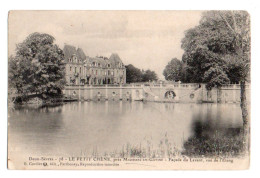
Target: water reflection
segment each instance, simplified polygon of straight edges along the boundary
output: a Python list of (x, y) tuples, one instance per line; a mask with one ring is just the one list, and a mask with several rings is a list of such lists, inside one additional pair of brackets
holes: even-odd
[[(45, 107), (36, 109), (24, 108), (17, 108), (9, 113), (9, 143), (10, 149), (14, 154), (37, 155), (66, 155), (64, 156), (79, 155), (100, 154), (112, 152), (120, 152), (120, 154), (128, 154), (126, 149), (133, 149), (137, 156), (144, 148), (147, 155), (162, 155), (173, 154), (172, 149), (177, 149), (181, 151), (189, 149), (190, 140), (196, 141), (193, 138), (207, 139), (213, 136), (212, 132), (218, 132), (224, 129), (234, 129), (238, 128), (242, 125), (241, 116), (239, 105), (233, 104), (226, 105), (224, 104), (194, 104), (139, 102), (117, 101), (109, 101), (99, 102), (80, 102), (68, 103), (53, 107)], [(152, 152), (157, 149), (161, 152)], [(163, 152), (162, 149), (168, 150)], [(230, 133), (225, 131), (225, 134)]]
[[(191, 125), (192, 131), (192, 136), (188, 138), (188, 140), (184, 142), (184, 147), (183, 154), (186, 155), (195, 157), (202, 156), (210, 157), (221, 156), (221, 157), (226, 156), (236, 156), (243, 153), (243, 143), (242, 141), (243, 133), (241, 121), (234, 122), (234, 118), (231, 116), (227, 116), (223, 115), (223, 108), (217, 107), (216, 114), (211, 106), (209, 106), (205, 119), (203, 116), (205, 115), (200, 114), (194, 117)], [(225, 119), (225, 117), (231, 118), (233, 119)]]

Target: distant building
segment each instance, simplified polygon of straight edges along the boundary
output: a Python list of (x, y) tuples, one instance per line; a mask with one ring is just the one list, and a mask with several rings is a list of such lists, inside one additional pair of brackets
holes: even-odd
[(66, 80), (67, 84), (72, 85), (81, 85), (88, 84), (92, 85), (115, 84), (126, 84), (126, 69), (118, 54), (111, 54), (110, 58), (102, 57), (94, 57), (94, 58), (86, 56), (84, 52), (81, 48), (76, 49), (76, 47), (69, 45), (65, 45), (63, 50), (64, 54), (65, 61), (66, 67), (65, 66), (66, 72)]

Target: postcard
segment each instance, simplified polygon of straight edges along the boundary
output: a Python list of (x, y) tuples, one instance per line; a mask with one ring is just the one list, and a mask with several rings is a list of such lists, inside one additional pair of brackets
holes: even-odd
[(19, 170), (58, 170), (62, 169), (77, 170), (232, 170), (248, 169), (250, 161), (250, 92), (251, 37), (249, 12), (244, 11), (110, 11), (15, 11), (9, 11), (8, 23), (8, 168)]

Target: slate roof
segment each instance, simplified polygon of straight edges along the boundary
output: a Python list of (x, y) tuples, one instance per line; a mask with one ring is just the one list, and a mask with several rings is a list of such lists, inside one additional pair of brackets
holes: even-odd
[(117, 65), (122, 62), (118, 54), (114, 53), (111, 54), (110, 58), (106, 58), (106, 59), (102, 57), (87, 57), (84, 52), (81, 48), (75, 49), (77, 48), (71, 45), (65, 44), (63, 51), (64, 53), (65, 62), (69, 62), (69, 58), (73, 57), (72, 56), (72, 55), (76, 55), (78, 59), (80, 59), (85, 63), (90, 65), (94, 62), (99, 63), (102, 65), (99, 67), (106, 68), (108, 63), (109, 64), (111, 65), (111, 68), (116, 68), (120, 67)]
[(84, 52), (81, 48), (78, 48), (77, 51), (77, 56), (84, 61), (86, 58), (86, 56)]
[(70, 45), (65, 44), (67, 45), (64, 46), (64, 50), (63, 48), (65, 62), (68, 62), (69, 58), (74, 54), (77, 54), (77, 51), (75, 47)]
[(117, 53), (112, 53), (109, 59), (109, 60), (111, 63), (113, 67), (118, 67), (118, 64), (121, 63), (122, 63), (122, 61)]

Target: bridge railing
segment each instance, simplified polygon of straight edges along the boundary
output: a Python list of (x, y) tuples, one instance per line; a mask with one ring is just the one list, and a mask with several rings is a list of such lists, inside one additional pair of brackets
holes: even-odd
[[(177, 82), (169, 84), (155, 83), (140, 83), (122, 84), (113, 84), (95, 85), (66, 85), (65, 89), (66, 88), (75, 88), (92, 87), (101, 87), (99, 88), (108, 87), (141, 87), (145, 86), (150, 87), (166, 87), (183, 88), (190, 88), (205, 87), (206, 84), (190, 83), (175, 83)], [(223, 89), (240, 89), (240, 85), (238, 84), (229, 84), (221, 87)], [(246, 89), (248, 89), (250, 88), (250, 84), (246, 84)]]

